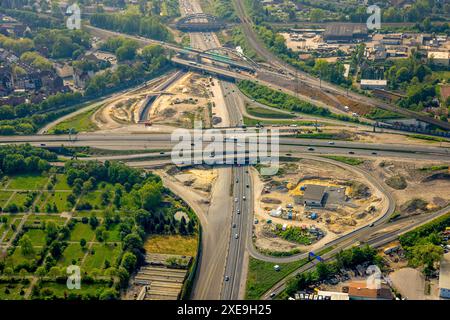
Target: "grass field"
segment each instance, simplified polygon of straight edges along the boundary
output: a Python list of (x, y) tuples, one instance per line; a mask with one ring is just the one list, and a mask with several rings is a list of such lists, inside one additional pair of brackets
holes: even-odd
[[(290, 120), (275, 120), (277, 119), (269, 120), (258, 120), (249, 118), (244, 116), (243, 118), (245, 126), (256, 126), (257, 124), (270, 125), (282, 125), (286, 126), (290, 125), (305, 126), (314, 126), (316, 122), (310, 121), (304, 121), (298, 120), (300, 121)], [(319, 122), (322, 126), (326, 125), (325, 123)]]
[[(11, 228), (8, 225), (6, 234), (3, 240), (5, 242), (9, 241), (14, 234), (15, 231)], [(11, 224), (15, 226), (17, 228), (19, 225), (22, 218), (22, 216), (18, 216), (17, 218), (12, 218), (9, 220), (9, 224)]]
[(357, 158), (341, 156), (323, 156), (321, 157), (326, 158), (337, 161), (347, 164), (352, 165), (359, 165), (365, 162), (362, 160)]
[(412, 134), (407, 137), (415, 139), (430, 141), (431, 142), (450, 142), (450, 140), (445, 138), (440, 137), (430, 136), (418, 134)]
[(71, 241), (79, 241), (82, 239), (84, 239), (89, 242), (90, 241), (94, 239), (95, 233), (89, 224), (77, 223), (76, 223), (74, 228), (71, 233), (70, 240)]
[(54, 190), (71, 190), (71, 188), (67, 183), (67, 179), (65, 175), (59, 174), (55, 177), (57, 177), (57, 181), (54, 187)]
[(24, 205), (30, 192), (26, 191), (16, 192), (12, 198), (9, 203), (11, 204), (15, 204), (20, 208), (18, 209), (26, 210), (26, 208), (24, 208)]
[[(57, 298), (62, 299), (64, 298), (72, 292), (76, 294), (84, 294), (95, 295), (101, 290), (109, 286), (105, 284), (98, 283), (88, 284), (81, 284), (81, 288), (78, 290), (68, 290), (66, 283), (46, 282), (41, 283), (41, 287), (46, 289), (56, 296)], [(39, 297), (33, 296), (33, 298), (43, 298)]]
[(92, 208), (97, 210), (100, 209), (104, 209), (105, 207), (106, 206), (102, 205), (101, 196), (101, 192), (90, 192), (88, 193), (83, 195), (80, 199), (80, 203), (83, 202), (88, 202), (91, 204)]
[(247, 106), (247, 112), (251, 115), (257, 117), (273, 119), (291, 119), (296, 117), (297, 116), (287, 113), (279, 112), (274, 110), (270, 110), (265, 108), (251, 106)]
[(191, 256), (195, 257), (197, 252), (197, 237), (193, 236), (188, 237), (177, 235), (154, 235), (156, 236), (151, 236), (145, 241), (144, 247), (147, 252), (156, 253), (170, 254)]
[(7, 189), (30, 190), (40, 190), (44, 187), (48, 180), (48, 177), (43, 176), (39, 175), (33, 175), (28, 174), (24, 175), (20, 175), (12, 176), (10, 177), (11, 181)]
[(66, 222), (66, 218), (58, 216), (60, 215), (58, 214), (32, 214), (34, 215), (30, 215), (27, 221), (29, 222), (36, 221), (52, 221), (56, 223), (58, 225), (62, 225)]
[(76, 132), (89, 132), (97, 130), (98, 126), (93, 123), (90, 119), (93, 114), (99, 109), (95, 108), (88, 111), (77, 115), (58, 124), (54, 127), (49, 130), (48, 134), (53, 134), (56, 132), (68, 132), (68, 130), (72, 129)]
[(63, 253), (60, 259), (58, 260), (57, 265), (66, 267), (72, 264), (72, 260), (74, 260), (78, 266), (79, 265), (80, 265), (82, 259), (85, 254), (85, 253), (82, 249), (79, 243), (70, 243), (66, 248)]
[(252, 257), (249, 258), (249, 265), (246, 289), (246, 299), (257, 300), (274, 285), (296, 269), (307, 263), (307, 259), (302, 260), (289, 263), (279, 263), (280, 269), (279, 271), (275, 271), (274, 267), (276, 264), (259, 260)]
[(27, 235), (29, 236), (32, 243), (36, 246), (43, 246), (46, 242), (46, 234), (43, 230), (39, 229), (30, 229), (23, 235)]
[(41, 212), (45, 212), (46, 204), (49, 203), (53, 208), (53, 204), (56, 204), (59, 213), (60, 212), (66, 211), (71, 209), (71, 207), (68, 207), (67, 198), (67, 197), (70, 193), (66, 192), (62, 192), (56, 191), (54, 192), (49, 192), (47, 196), (45, 201), (40, 208)]
[(0, 300), (22, 300), (25, 292), (27, 288), (30, 285), (19, 282), (20, 283), (0, 283)]
[(5, 266), (16, 266), (23, 263), (30, 262), (39, 258), (39, 256), (40, 248), (34, 248), (34, 254), (24, 255), (22, 254), (20, 246), (17, 246), (13, 254), (9, 256), (5, 259)]
[(93, 250), (94, 254), (89, 253), (82, 267), (83, 270), (88, 272), (95, 268), (96, 269), (103, 269), (105, 265), (105, 261), (108, 260), (112, 266), (114, 265), (121, 252), (121, 246), (119, 245), (116, 246), (112, 244), (94, 244), (91, 250)]
[(3, 207), (4, 207), (8, 200), (11, 196), (14, 193), (10, 191), (0, 191), (0, 206)]

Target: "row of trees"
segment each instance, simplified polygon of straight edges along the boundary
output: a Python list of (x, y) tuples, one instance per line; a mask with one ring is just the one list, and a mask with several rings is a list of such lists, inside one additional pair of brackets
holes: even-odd
[(169, 60), (164, 56), (162, 47), (155, 45), (146, 46), (138, 56), (137, 51), (137, 43), (134, 41), (126, 40), (120, 37), (106, 42), (104, 49), (115, 52), (119, 61), (130, 60), (137, 60), (131, 64), (120, 64), (115, 71), (108, 70), (91, 78), (88, 82), (85, 93), (88, 97), (93, 97), (105, 94), (110, 91), (128, 85), (139, 83), (144, 79), (153, 77), (160, 73), (170, 65)]
[(333, 118), (345, 121), (351, 121), (358, 122), (358, 118), (335, 114), (328, 109), (316, 106), (308, 102), (303, 101), (297, 98), (258, 84), (248, 80), (239, 82), (238, 87), (248, 96), (253, 98), (259, 102), (273, 107), (309, 114)]
[(139, 14), (126, 12), (128, 13), (109, 14), (107, 13), (99, 13), (93, 14), (90, 18), (90, 23), (94, 26), (130, 34), (136, 34), (158, 40), (164, 41), (171, 40), (171, 35), (167, 28), (162, 24), (158, 17), (154, 16), (143, 16)]
[(316, 283), (320, 281), (326, 280), (339, 273), (342, 268), (351, 269), (361, 264), (375, 264), (380, 265), (381, 263), (380, 257), (376, 255), (376, 250), (368, 246), (366, 246), (361, 248), (357, 247), (339, 252), (336, 256), (336, 261), (332, 262), (320, 262), (317, 266), (315, 270), (302, 273), (300, 273), (288, 282), (286, 290), (288, 295), (292, 295), (297, 292), (310, 288)]
[(44, 149), (32, 147), (32, 146), (28, 144), (22, 145), (6, 145), (0, 147), (0, 174), (4, 173), (7, 174), (14, 174), (23, 172), (26, 173), (40, 173), (49, 169), (49, 165), (48, 161), (53, 161), (57, 158), (55, 154)]

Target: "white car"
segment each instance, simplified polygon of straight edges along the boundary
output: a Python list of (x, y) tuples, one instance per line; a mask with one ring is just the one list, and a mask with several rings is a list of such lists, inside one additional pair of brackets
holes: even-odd
[(237, 202), (238, 202), (238, 198), (235, 198), (234, 201)]
[(235, 234), (235, 239), (238, 239), (239, 237), (239, 235), (237, 234)]
[(329, 145), (333, 145), (336, 144), (332, 141), (328, 142)]
[(246, 200), (246, 198), (247, 197), (243, 196), (243, 200)]

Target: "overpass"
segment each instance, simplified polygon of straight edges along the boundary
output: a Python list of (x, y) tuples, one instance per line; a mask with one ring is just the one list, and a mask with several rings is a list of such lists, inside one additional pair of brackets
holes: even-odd
[(209, 14), (203, 13), (194, 13), (196, 14), (191, 14), (181, 18), (176, 24), (176, 28), (181, 31), (190, 32), (203, 32), (216, 31), (222, 29), (226, 27), (225, 23), (215, 16)]

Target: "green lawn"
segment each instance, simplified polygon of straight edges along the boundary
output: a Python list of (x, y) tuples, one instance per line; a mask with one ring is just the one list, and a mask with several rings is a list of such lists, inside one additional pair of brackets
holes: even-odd
[(64, 251), (60, 259), (58, 260), (57, 265), (61, 267), (62, 266), (66, 267), (72, 264), (72, 260), (75, 260), (77, 265), (80, 265), (82, 259), (85, 254), (80, 245), (80, 244), (76, 243), (74, 244), (69, 244)]
[(246, 299), (250, 299), (254, 300), (258, 299), (274, 285), (296, 269), (307, 263), (307, 259), (302, 260), (289, 263), (279, 263), (280, 271), (275, 271), (274, 267), (276, 264), (259, 260), (252, 257), (249, 257), (249, 263), (248, 276), (246, 286)]
[(115, 224), (115, 225), (111, 227), (108, 231), (109, 232), (109, 236), (108, 241), (113, 242), (119, 242), (121, 241), (119, 228), (119, 224)]
[(257, 117), (273, 119), (291, 119), (297, 117), (294, 115), (290, 114), (264, 108), (259, 107), (247, 106), (247, 112), (251, 115)]
[[(244, 116), (243, 118), (244, 124), (247, 126), (256, 126), (257, 124), (270, 125), (275, 125), (273, 124), (287, 126), (296, 124), (298, 127), (303, 126), (314, 126), (315, 122), (314, 121), (298, 120), (299, 121), (293, 120), (278, 120), (274, 119), (270, 120), (262, 120), (252, 119)], [(323, 126), (327, 125), (328, 124), (319, 121), (319, 123)]]
[(2, 207), (3, 208), (13, 193), (14, 192), (8, 191), (0, 191), (0, 207)]
[[(84, 284), (81, 280), (81, 288), (72, 290), (68, 289), (66, 283), (46, 282), (41, 283), (41, 287), (47, 289), (58, 298), (63, 299), (72, 292), (78, 295), (82, 294), (89, 295), (98, 295), (103, 289), (108, 287), (108, 285), (102, 283)], [(44, 297), (39, 297), (33, 296), (33, 298), (42, 298)]]
[(71, 190), (71, 188), (67, 183), (67, 178), (65, 175), (61, 174), (57, 174), (57, 181), (54, 187), (54, 190)]
[(92, 241), (95, 235), (95, 231), (93, 231), (90, 225), (81, 223), (76, 223), (73, 230), (72, 230), (70, 238), (70, 241), (79, 241), (84, 238), (87, 242)]
[(80, 204), (82, 202), (89, 202), (94, 210), (103, 209), (106, 207), (101, 204), (102, 203), (101, 198), (101, 192), (94, 191), (83, 195), (80, 200)]
[(25, 203), (29, 194), (31, 194), (31, 192), (25, 191), (18, 191), (20, 192), (16, 192), (10, 201), (9, 204), (15, 204), (19, 207), (19, 211), (28, 211), (25, 207)]
[(113, 244), (94, 244), (91, 249), (95, 252), (93, 255), (89, 253), (83, 265), (83, 270), (88, 272), (95, 268), (98, 269), (104, 269), (105, 260), (109, 261), (111, 265), (114, 265), (121, 251), (121, 245), (114, 246)]
[(353, 165), (359, 165), (365, 162), (362, 160), (357, 158), (341, 156), (323, 156), (321, 157), (326, 158), (341, 162), (346, 164)]
[(155, 253), (170, 254), (183, 255), (195, 257), (197, 252), (197, 245), (198, 241), (196, 236), (167, 235), (154, 235), (147, 238), (144, 245), (144, 249), (148, 252)]
[(4, 240), (3, 238), (4, 242), (5, 242), (9, 241), (14, 234), (15, 231), (10, 227), (11, 224), (15, 226), (17, 228), (21, 221), (22, 217), (21, 215), (20, 217), (16, 218), (11, 218), (8, 223), (10, 224), (7, 226), (7, 230)]
[(29, 190), (41, 190), (46, 184), (48, 180), (48, 177), (43, 176), (39, 175), (23, 174), (25, 175), (18, 175), (12, 176), (10, 177), (11, 181), (12, 182), (8, 185), (8, 189)]
[(58, 214), (32, 214), (34, 215), (30, 215), (27, 221), (27, 222), (36, 221), (52, 221), (56, 223), (58, 225), (63, 225), (66, 221), (67, 219), (63, 217), (62, 217)]
[(30, 284), (23, 284), (19, 282), (20, 283), (0, 283), (0, 300), (22, 300), (23, 296), (27, 289), (29, 285)]
[(98, 107), (93, 109), (77, 115), (58, 124), (54, 127), (49, 130), (48, 134), (53, 134), (56, 132), (68, 132), (71, 128), (76, 132), (89, 132), (97, 130), (98, 126), (93, 123), (90, 118), (95, 113)]
[(41, 246), (45, 245), (46, 241), (46, 234), (44, 230), (40, 229), (30, 229), (23, 235), (27, 235), (29, 236), (31, 241), (34, 246)]
[(39, 258), (40, 248), (34, 248), (34, 254), (24, 255), (22, 254), (20, 246), (17, 246), (13, 254), (9, 256), (5, 259), (5, 266), (9, 267), (13, 267), (23, 263), (28, 263)]
[(52, 208), (55, 203), (59, 212), (67, 211), (72, 209), (72, 208), (67, 202), (67, 198), (70, 193), (66, 192), (55, 191), (53, 192), (49, 192), (45, 200), (40, 206), (40, 211), (42, 212), (46, 212), (46, 207), (47, 203), (51, 205)]

